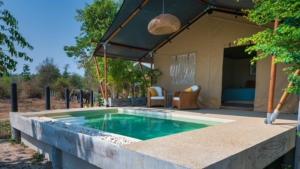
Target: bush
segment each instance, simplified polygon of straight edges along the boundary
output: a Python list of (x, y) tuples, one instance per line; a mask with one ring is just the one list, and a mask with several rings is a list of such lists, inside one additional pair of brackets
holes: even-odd
[(36, 84), (37, 79), (33, 79), (29, 81), (23, 81), (21, 84), (21, 88), (22, 88), (20, 96), (22, 97), (20, 98), (42, 98), (43, 89), (42, 89), (39, 87), (35, 85), (32, 84)]
[(6, 76), (2, 77), (0, 79), (0, 99), (6, 99), (10, 97), (10, 89), (11, 81), (10, 77)]
[(11, 128), (10, 123), (7, 119), (7, 121), (1, 121), (0, 119), (0, 139), (9, 139), (11, 136)]

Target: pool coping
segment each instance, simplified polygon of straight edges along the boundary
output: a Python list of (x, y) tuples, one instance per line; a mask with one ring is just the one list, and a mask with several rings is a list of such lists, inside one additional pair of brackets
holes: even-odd
[[(27, 117), (53, 113), (58, 113), (78, 111), (112, 109), (117, 108), (86, 108), (84, 109), (56, 110), (30, 113), (10, 113), (12, 126), (26, 134), (42, 142), (51, 145), (101, 168), (195, 168), (231, 168), (237, 164), (240, 168), (247, 168), (247, 166), (253, 166), (253, 168), (261, 168), (267, 165), (290, 150), (295, 146), (295, 139), (296, 125), (291, 125), (295, 120), (278, 120), (278, 125), (264, 125), (262, 118), (252, 117), (243, 117), (225, 116), (226, 123), (221, 125), (211, 126), (206, 128), (143, 141), (135, 142), (124, 145), (116, 145), (82, 133), (75, 133), (67, 129), (63, 130), (41, 122), (33, 120)], [(194, 112), (159, 109), (135, 108), (130, 107), (130, 109), (140, 110), (159, 111), (181, 116), (193, 116), (205, 119), (220, 119), (224, 120), (224, 115), (205, 115)], [(243, 136), (245, 138), (238, 138), (237, 135)], [(86, 150), (92, 151), (89, 154)], [(123, 110), (129, 108), (119, 108)], [(234, 129), (240, 129), (235, 132)], [(270, 145), (273, 149), (269, 149)], [(264, 154), (263, 158), (260, 154)], [(242, 132), (249, 132), (245, 134)]]

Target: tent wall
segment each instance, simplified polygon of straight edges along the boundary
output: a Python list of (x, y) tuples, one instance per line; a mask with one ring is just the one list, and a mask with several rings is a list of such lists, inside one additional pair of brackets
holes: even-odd
[[(255, 111), (261, 111), (266, 112), (267, 110), (268, 95), (269, 81), (271, 62), (271, 57), (268, 58), (261, 61), (257, 64), (257, 71), (256, 80), (257, 78), (256, 87), (256, 94), (254, 108)], [(277, 65), (277, 69), (276, 84), (274, 102), (274, 106), (276, 106), (280, 99), (280, 98), (283, 93), (284, 88), (286, 88), (288, 83), (286, 73), (281, 70), (284, 68), (284, 65)], [(290, 95), (286, 101), (286, 104), (283, 106), (281, 111), (284, 112), (293, 113), (297, 112), (298, 102), (296, 95)]]
[[(172, 84), (170, 74), (171, 57), (175, 55), (192, 52), (196, 52), (197, 56), (196, 61), (196, 74), (195, 81), (202, 87), (200, 100), (203, 107), (215, 108), (219, 108), (221, 104), (222, 86), (223, 56), (224, 48), (229, 47), (229, 43), (234, 41), (239, 38), (248, 36), (264, 29), (264, 28), (249, 23), (242, 18), (227, 14), (215, 12), (213, 14), (204, 16), (192, 25), (191, 27), (180, 34), (169, 43), (158, 50), (154, 57), (154, 66), (163, 72), (158, 83), (168, 90), (170, 92), (183, 89), (193, 84), (183, 85), (178, 85)], [(266, 111), (267, 105), (267, 97), (269, 78), (269, 73), (270, 69), (269, 65), (270, 61), (261, 61), (257, 66), (256, 88), (255, 107), (255, 111)], [(287, 85), (286, 76), (282, 73), (280, 68), (278, 68), (278, 73), (275, 105), (278, 101), (283, 89)], [(288, 106), (283, 109), (287, 112), (294, 112), (296, 105), (296, 98), (289, 99)]]

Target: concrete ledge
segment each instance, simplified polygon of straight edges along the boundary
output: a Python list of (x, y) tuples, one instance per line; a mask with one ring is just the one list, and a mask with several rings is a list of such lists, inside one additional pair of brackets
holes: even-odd
[[(50, 113), (63, 113), (67, 110), (57, 110), (37, 113), (10, 113), (10, 118), (12, 126), (16, 129), (21, 131), (22, 140), (25, 144), (37, 149), (46, 154), (51, 159), (53, 148), (60, 150), (62, 155), (62, 168), (82, 168), (83, 166), (64, 163), (64, 160), (79, 162), (88, 168), (119, 169), (154, 169), (163, 168), (167, 169), (208, 168), (218, 168), (258, 169), (266, 166), (293, 148), (295, 144), (296, 121), (292, 120), (278, 120), (276, 125), (265, 125), (262, 118), (255, 116), (252, 117), (231, 115), (226, 111), (215, 110), (216, 114), (207, 112), (203, 113), (199, 112), (186, 112), (170, 110), (165, 110), (159, 111), (173, 116), (206, 119), (223, 119), (227, 123), (206, 128), (143, 141), (135, 142), (124, 145), (117, 145), (86, 134), (78, 133), (71, 130), (63, 128), (32, 118), (34, 116), (42, 116)], [(87, 109), (74, 109), (68, 112), (88, 110)], [(155, 112), (155, 108), (147, 113)], [(98, 110), (94, 108), (89, 110)]]

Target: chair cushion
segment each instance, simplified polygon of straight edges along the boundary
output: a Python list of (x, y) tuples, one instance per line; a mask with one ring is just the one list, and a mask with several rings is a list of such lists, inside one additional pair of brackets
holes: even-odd
[(166, 99), (162, 96), (155, 96), (150, 98), (152, 99), (150, 100), (162, 100)]
[(180, 97), (173, 97), (173, 100), (179, 101), (180, 99)]
[(150, 86), (149, 91), (151, 96), (158, 96), (158, 94), (155, 88), (151, 87)]
[(187, 88), (183, 91), (188, 92), (192, 92), (193, 91), (191, 87)]
[(162, 88), (158, 86), (155, 86), (150, 88), (154, 88), (156, 91), (157, 92), (157, 96), (163, 96), (162, 92)]
[(198, 90), (200, 88), (196, 85), (194, 85), (184, 90), (186, 92), (194, 92)]

